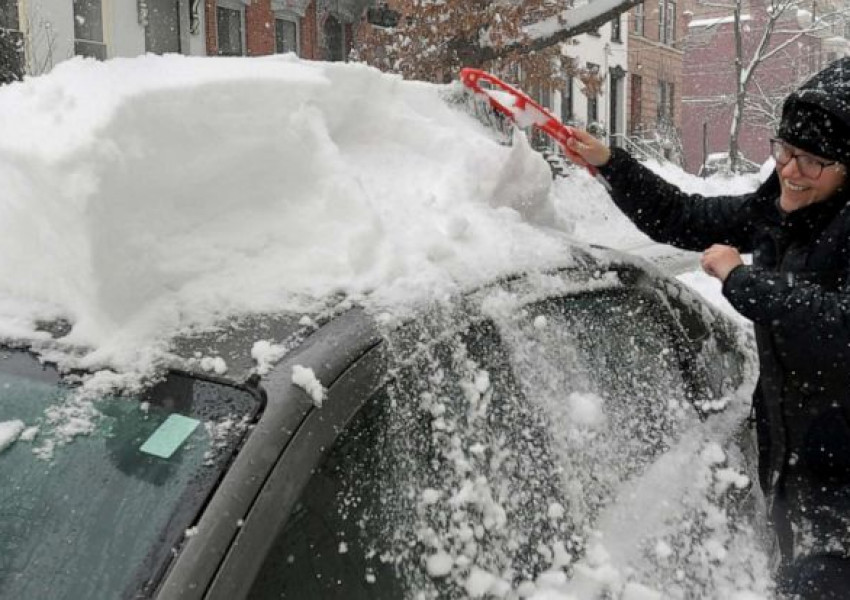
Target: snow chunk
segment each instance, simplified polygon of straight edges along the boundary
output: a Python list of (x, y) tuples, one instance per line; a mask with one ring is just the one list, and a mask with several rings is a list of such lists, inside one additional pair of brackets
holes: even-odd
[(570, 414), (574, 422), (580, 426), (595, 427), (605, 422), (605, 415), (602, 409), (604, 402), (604, 398), (592, 393), (572, 392), (567, 399), (567, 402)]
[(316, 376), (312, 369), (298, 365), (294, 365), (292, 371), (292, 383), (305, 390), (311, 398), (315, 406), (321, 408), (324, 399), (326, 394), (326, 390)]
[(442, 494), (438, 489), (429, 488), (422, 491), (421, 495), (421, 499), (424, 505), (432, 505), (438, 502)]
[(209, 372), (214, 372), (219, 375), (224, 375), (227, 371), (227, 365), (223, 358), (206, 356), (200, 359), (200, 365), (203, 370)]
[(705, 446), (700, 455), (704, 462), (709, 465), (718, 465), (724, 463), (726, 460), (726, 454), (718, 443), (712, 441)]
[(273, 365), (283, 357), (286, 353), (286, 348), (281, 345), (274, 344), (270, 341), (266, 340), (259, 340), (254, 343), (251, 350), (251, 355), (257, 364), (257, 373), (262, 376), (269, 373)]
[(491, 595), (498, 597), (503, 597), (509, 590), (511, 586), (504, 587), (507, 583), (488, 571), (475, 566), (471, 570), (466, 582), (465, 588), (471, 598), (476, 598)]
[(437, 578), (447, 576), (451, 571), (454, 562), (451, 556), (446, 552), (441, 550), (427, 558), (426, 566), (428, 574), (432, 577)]
[(25, 430), (25, 424), (20, 420), (12, 420), (10, 421), (0, 422), (0, 452), (4, 451), (14, 443)]
[(715, 480), (715, 486), (718, 492), (725, 492), (730, 486), (740, 490), (746, 489), (750, 483), (749, 477), (731, 468), (717, 469), (714, 474)]
[(625, 587), (623, 591), (622, 600), (662, 600), (662, 594), (650, 588), (635, 582), (630, 582)]
[(18, 439), (25, 441), (33, 441), (38, 434), (39, 430), (39, 426), (32, 426), (25, 429), (20, 435)]

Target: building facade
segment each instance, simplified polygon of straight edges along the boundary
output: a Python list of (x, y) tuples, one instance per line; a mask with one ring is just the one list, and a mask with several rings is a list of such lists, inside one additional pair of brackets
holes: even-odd
[(617, 145), (628, 130), (628, 125), (626, 76), (628, 67), (629, 41), (623, 26), (625, 15), (618, 15), (615, 19), (599, 28), (596, 32), (577, 36), (566, 52), (575, 62), (575, 66), (586, 76), (578, 75), (568, 77), (564, 85), (554, 90), (548, 104), (563, 122), (589, 129), (601, 137), (607, 137), (612, 144)]
[(627, 25), (629, 42), (628, 71), (626, 82), (629, 121), (628, 137), (635, 150), (646, 155), (665, 158), (681, 164), (682, 157), (681, 133), (682, 129), (682, 106), (681, 102), (683, 53), (682, 46), (685, 29), (678, 0), (648, 0), (628, 12)]
[(19, 56), (24, 72), (35, 75), (47, 72), (57, 63), (78, 55), (101, 59), (136, 56), (147, 53), (178, 53), (186, 55), (233, 55), (254, 56), (291, 52), (310, 59), (345, 60), (353, 38), (352, 27), (358, 22), (369, 0), (0, 0), (0, 27), (5, 37), (19, 40)]
[[(744, 166), (754, 169), (769, 157), (769, 143), (779, 119), (782, 102), (787, 94), (830, 61), (848, 54), (844, 9), (821, 2), (811, 2), (795, 7), (780, 19), (767, 47), (776, 52), (756, 65), (746, 96), (746, 102), (738, 137), (738, 145)], [(686, 169), (692, 173), (709, 172), (728, 163), (735, 99), (735, 21), (729, 10), (694, 0), (690, 7), (693, 17), (689, 22), (683, 76), (683, 139)], [(742, 34), (743, 65), (749, 65), (769, 20), (769, 5), (763, 0), (749, 0), (743, 3), (739, 23)]]

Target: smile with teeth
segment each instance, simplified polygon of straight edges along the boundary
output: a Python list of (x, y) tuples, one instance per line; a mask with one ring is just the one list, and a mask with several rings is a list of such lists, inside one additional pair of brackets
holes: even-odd
[(793, 183), (787, 180), (785, 182), (786, 187), (787, 187), (792, 191), (802, 191), (808, 188), (806, 187), (808, 186), (798, 185)]

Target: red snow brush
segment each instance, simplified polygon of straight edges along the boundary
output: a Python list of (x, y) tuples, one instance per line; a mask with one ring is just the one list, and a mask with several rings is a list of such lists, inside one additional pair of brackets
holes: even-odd
[(566, 142), (574, 136), (571, 128), (563, 124), (545, 108), (533, 100), (529, 96), (504, 82), (495, 76), (482, 70), (471, 68), (463, 68), (460, 72), (461, 82), (475, 94), (486, 99), (494, 110), (508, 118), (521, 128), (533, 126), (544, 132), (559, 144), (567, 156), (574, 162), (587, 168), (593, 176), (597, 174), (597, 169), (584, 161), (567, 147)]

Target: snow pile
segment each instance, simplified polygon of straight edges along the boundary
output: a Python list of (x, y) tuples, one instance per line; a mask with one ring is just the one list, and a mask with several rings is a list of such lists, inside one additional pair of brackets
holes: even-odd
[(120, 368), (142, 368), (158, 359), (169, 336), (186, 326), (207, 323), (223, 315), (289, 308), (306, 310), (320, 297), (339, 292), (392, 304), (470, 284), (509, 271), (568, 259), (565, 240), (530, 226), (526, 220), (555, 223), (550, 181), (544, 161), (524, 143), (505, 148), (473, 118), (444, 101), (442, 87), (407, 82), (358, 65), (322, 64), (282, 56), (248, 60), (150, 56), (102, 63), (77, 59), (60, 64), (50, 75), (0, 88), (0, 178), (5, 190), (0, 202), (0, 333), (10, 337), (47, 337), (34, 331), (36, 321), (62, 317), (73, 325), (63, 343), (95, 349), (82, 360), (83, 367), (110, 363)]

